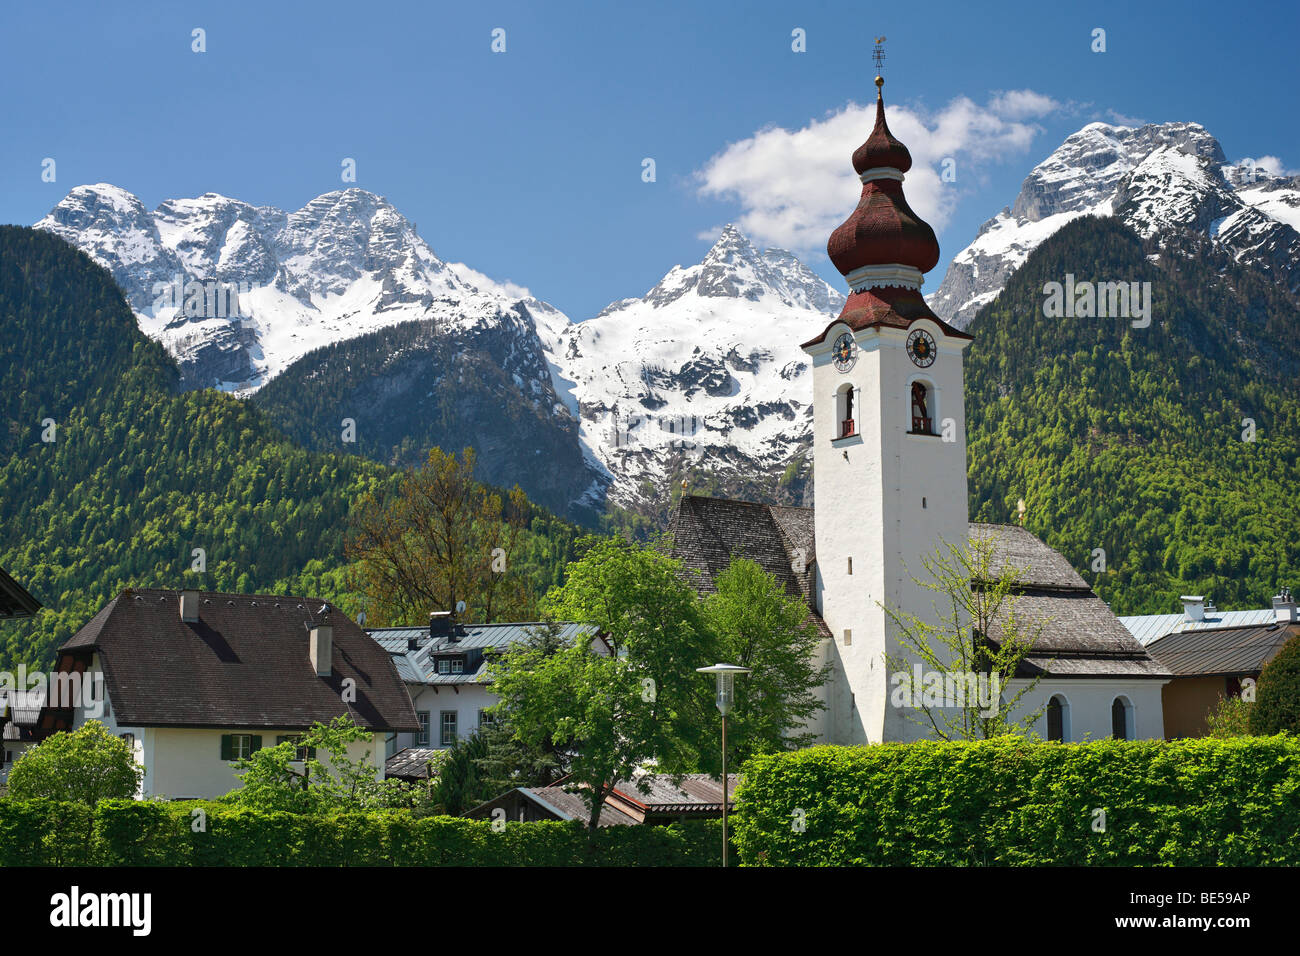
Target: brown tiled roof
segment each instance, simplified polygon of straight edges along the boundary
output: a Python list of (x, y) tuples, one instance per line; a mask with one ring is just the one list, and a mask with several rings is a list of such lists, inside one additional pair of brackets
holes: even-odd
[[(1145, 651), (1063, 556), (1020, 526), (970, 523), (971, 539), (992, 538), (994, 571), (1010, 566), (1017, 571), (1022, 590), (1016, 597), (1015, 608), (1022, 621), (1041, 628), (1034, 652), (1024, 660), (1026, 674), (1045, 672), (1064, 677), (1169, 677), (1169, 672)], [(815, 609), (813, 509), (782, 507), (698, 496), (683, 496), (672, 523), (674, 554), (688, 568), (705, 573), (698, 584), (704, 592), (714, 590), (712, 580), (735, 556), (755, 561), (782, 583), (788, 593), (804, 597), (824, 636), (830, 635)], [(796, 574), (796, 549), (801, 550), (808, 570), (802, 575)], [(991, 639), (999, 640), (996, 624)]]
[(1300, 625), (1276, 623), (1272, 624), (1195, 630), (1171, 633), (1149, 644), (1147, 648), (1151, 655), (1176, 676), (1205, 675), (1255, 675), (1271, 661), (1288, 641), (1300, 636)]
[(43, 607), (26, 589), (0, 567), (0, 620), (15, 618), (30, 617)]
[[(333, 609), (328, 615), (332, 630), (332, 674), (318, 678), (309, 658), (309, 625), (323, 620), (324, 601), (310, 598), (199, 592), (199, 622), (186, 624), (179, 616), (179, 590), (127, 589), (109, 603), (61, 647), (60, 651), (98, 651), (116, 721), (123, 726), (145, 726), (302, 729), (350, 713), (358, 725), (376, 731), (417, 731), (418, 723), (409, 697), (387, 652), (341, 612)], [(353, 681), (356, 701), (343, 702), (345, 681)]]

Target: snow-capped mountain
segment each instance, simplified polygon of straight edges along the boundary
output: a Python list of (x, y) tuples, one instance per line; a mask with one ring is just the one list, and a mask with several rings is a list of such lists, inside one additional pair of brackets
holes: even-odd
[[(84, 250), (111, 271), (137, 315), (142, 329), (176, 356), (189, 387), (211, 386), (238, 392), (254, 392), (310, 350), (403, 322), (433, 320), (448, 334), (514, 320), (515, 297), (467, 267), (439, 259), (410, 222), (383, 198), (357, 188), (323, 194), (292, 214), (273, 207), (259, 207), (212, 193), (193, 199), (167, 200), (150, 213), (135, 195), (106, 183), (74, 188), (36, 227), (49, 230)], [(537, 342), (520, 341), (526, 352), (537, 349)]]
[(798, 344), (820, 331), (844, 304), (842, 296), (784, 249), (757, 250), (734, 226), (727, 226), (700, 264), (674, 267), (643, 297), (618, 301), (584, 323), (539, 322), (539, 329), (551, 362), (556, 391), (578, 418), (586, 453), (610, 475), (609, 499), (624, 506), (664, 500), (671, 479), (691, 473), (695, 461), (706, 462), (709, 479), (732, 491), (751, 487), (772, 490), (784, 474), (788, 486), (796, 475), (787, 472), (810, 437), (812, 399), (807, 361)]
[(1145, 237), (1174, 229), (1189, 229), (1207, 236), (1231, 254), (1277, 276), (1294, 292), (1300, 285), (1300, 177), (1280, 177), (1250, 166), (1228, 164), (1219, 142), (1197, 123), (1178, 122), (1130, 127), (1093, 123), (1073, 134), (1028, 175), (1015, 202), (983, 225), (974, 241), (955, 256), (940, 287), (928, 301), (938, 314), (964, 329), (982, 306), (998, 296), (1008, 278), (1038, 244), (1071, 220), (1086, 215), (1117, 216)]

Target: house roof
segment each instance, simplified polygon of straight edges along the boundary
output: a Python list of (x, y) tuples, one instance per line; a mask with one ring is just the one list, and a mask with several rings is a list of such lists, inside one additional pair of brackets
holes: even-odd
[(433, 776), (430, 764), (440, 764), (448, 751), (432, 748), (423, 748), (409, 747), (397, 752), (387, 759), (385, 765), (385, 777), (408, 780), (427, 779)]
[(1142, 644), (1148, 646), (1153, 642), (1175, 632), (1216, 629), (1228, 627), (1257, 626), (1274, 622), (1276, 618), (1275, 611), (1271, 608), (1230, 611), (1207, 611), (1203, 621), (1188, 621), (1184, 612), (1148, 615), (1118, 617), (1119, 622)]
[[(468, 684), (488, 682), (488, 661), (484, 652), (494, 649), (503, 649), (528, 639), (534, 631), (547, 626), (545, 622), (518, 622), (491, 624), (453, 624), (454, 635), (432, 637), (428, 627), (399, 627), (371, 629), (368, 634), (391, 655), (403, 682), (415, 684)], [(559, 639), (566, 642), (585, 636), (595, 638), (599, 632), (597, 627), (571, 622), (555, 622)], [(438, 657), (465, 655), (467, 665), (462, 673), (438, 673)], [(416, 648), (410, 648), (411, 640), (416, 641)]]
[[(642, 824), (647, 816), (722, 813), (722, 784), (720, 778), (704, 774), (687, 774), (678, 785), (669, 776), (648, 774), (633, 780), (619, 781), (601, 809), (597, 827)], [(539, 807), (557, 819), (585, 821), (590, 817), (586, 802), (580, 791), (561, 782), (548, 787), (520, 788), (505, 793), (469, 811), (464, 815), (477, 818), (488, 816), (493, 808), (505, 802), (513, 793)], [(741, 780), (739, 775), (729, 774), (728, 809), (735, 806), (735, 791)]]
[(30, 617), (42, 608), (42, 604), (6, 572), (0, 567), (0, 620)]
[[(1017, 570), (1020, 590), (1013, 605), (1022, 622), (1041, 628), (1035, 650), (1024, 661), (1024, 674), (1048, 673), (1062, 677), (1170, 677), (1168, 670), (1152, 659), (1062, 555), (1020, 526), (970, 523), (970, 539), (992, 539), (994, 574), (1009, 566)], [(696, 583), (704, 591), (714, 590), (712, 578), (725, 569), (734, 556), (752, 559), (776, 578), (791, 595), (804, 597), (825, 636), (830, 633), (815, 610), (814, 577), (814, 509), (783, 507), (699, 496), (683, 496), (672, 523), (674, 554), (689, 569), (703, 573)], [(991, 638), (998, 640), (996, 620)]]
[(1288, 641), (1300, 635), (1300, 625), (1275, 622), (1269, 624), (1197, 629), (1171, 633), (1147, 645), (1149, 653), (1176, 676), (1241, 675), (1256, 675), (1282, 648)]
[[(128, 589), (112, 600), (59, 649), (98, 652), (117, 721), (122, 726), (144, 726), (301, 729), (350, 713), (358, 725), (376, 731), (414, 731), (419, 727), (411, 702), (388, 654), (343, 613), (314, 598), (199, 592), (199, 622), (182, 622), (179, 612), (180, 590)], [(309, 657), (309, 627), (327, 620), (332, 626), (331, 675), (318, 678)], [(345, 684), (355, 692), (355, 701), (345, 701)]]

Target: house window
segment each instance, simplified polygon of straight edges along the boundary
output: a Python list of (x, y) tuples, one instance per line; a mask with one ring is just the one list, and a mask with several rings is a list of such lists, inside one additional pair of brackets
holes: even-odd
[(131, 747), (134, 748), (135, 739), (134, 734), (129, 732), (127, 733), (123, 733), (118, 736)]
[(851, 556), (847, 556), (847, 574), (852, 576), (853, 572), (853, 560)]
[(243, 734), (222, 734), (221, 739), (221, 759), (229, 761), (248, 758), (253, 752), (261, 748), (261, 735)]
[(480, 708), (478, 711), (478, 720), (480, 728), (490, 727), (494, 725), (495, 721), (494, 715), (486, 709)]
[(911, 433), (930, 435), (934, 434), (930, 405), (930, 395), (929, 390), (925, 384), (919, 381), (914, 381), (911, 385)]
[(451, 661), (451, 674), (461, 674), (464, 670), (464, 660), (460, 658), (453, 658)]
[(1121, 740), (1132, 739), (1133, 733), (1132, 719), (1133, 713), (1132, 705), (1124, 697), (1116, 697), (1112, 704), (1112, 735), (1114, 739)]
[(450, 660), (446, 658), (441, 658), (438, 662), (438, 674), (446, 674), (450, 673)]
[(419, 729), (416, 736), (416, 746), (428, 746), (429, 742), (430, 716), (430, 712), (418, 712), (417, 716), (419, 724)]
[(843, 632), (843, 642), (845, 646), (851, 645), (852, 641), (852, 633), (851, 629), (845, 629)]
[[(310, 759), (315, 759), (316, 751), (315, 747), (299, 746), (295, 748), (294, 760), (299, 761)], [(276, 738), (276, 746), (288, 742), (292, 742), (300, 739), (301, 735), (281, 735)]]
[(456, 711), (440, 711), (440, 746), (445, 747), (451, 746), (457, 741), (457, 723), (458, 715)]
[(1068, 712), (1068, 703), (1059, 695), (1054, 695), (1049, 701), (1047, 707), (1047, 740), (1064, 742), (1066, 738), (1066, 728)]

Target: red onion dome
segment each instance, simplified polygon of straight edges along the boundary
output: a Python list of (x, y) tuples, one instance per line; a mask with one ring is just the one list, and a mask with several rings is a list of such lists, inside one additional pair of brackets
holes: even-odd
[(828, 254), (838, 270), (846, 277), (865, 266), (900, 265), (926, 272), (934, 268), (939, 259), (939, 246), (933, 229), (910, 209), (903, 194), (902, 174), (912, 163), (906, 147), (889, 134), (884, 117), (883, 99), (878, 97), (876, 127), (868, 141), (854, 153), (853, 162), (860, 175), (876, 169), (864, 182), (859, 203), (851, 216), (832, 233), (827, 246)]
[(904, 173), (910, 169), (912, 162), (909, 150), (904, 144), (895, 138), (889, 130), (886, 121), (882, 93), (879, 88), (884, 82), (878, 77), (878, 91), (876, 119), (874, 129), (868, 138), (854, 153), (852, 159), (855, 170), (860, 174), (872, 169), (883, 168), (892, 168)]

